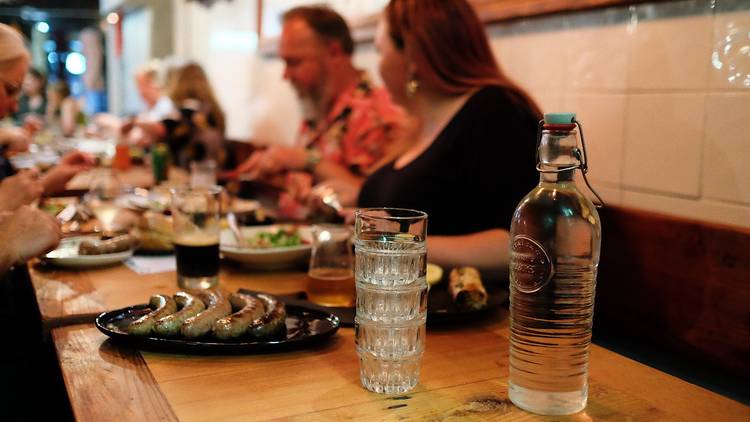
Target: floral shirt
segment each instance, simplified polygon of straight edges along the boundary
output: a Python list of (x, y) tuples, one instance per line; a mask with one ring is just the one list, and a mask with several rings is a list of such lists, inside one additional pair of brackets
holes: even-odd
[(391, 133), (403, 120), (403, 111), (392, 103), (386, 89), (374, 87), (365, 73), (362, 71), (360, 80), (337, 98), (329, 113), (323, 121), (303, 121), (298, 138), (298, 145), (319, 150), (323, 159), (336, 162), (346, 167), (354, 174), (361, 176), (369, 175), (374, 170), (373, 166), (381, 160), (392, 137)]

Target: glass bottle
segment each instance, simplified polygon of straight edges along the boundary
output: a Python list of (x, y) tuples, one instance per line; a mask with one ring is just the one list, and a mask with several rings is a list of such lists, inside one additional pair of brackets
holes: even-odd
[(585, 144), (581, 135), (582, 152), (578, 147), (578, 130), (582, 128), (572, 113), (545, 114), (540, 126), (541, 133), (538, 146), (537, 168), (540, 173), (540, 182), (518, 205), (511, 221), (510, 286), (510, 334), (509, 395), (512, 402), (524, 410), (545, 415), (563, 415), (578, 412), (586, 406), (588, 393), (588, 360), (593, 320), (594, 297), (601, 238), (600, 220), (595, 206), (575, 185), (575, 169), (581, 169), (585, 182), (586, 165)]

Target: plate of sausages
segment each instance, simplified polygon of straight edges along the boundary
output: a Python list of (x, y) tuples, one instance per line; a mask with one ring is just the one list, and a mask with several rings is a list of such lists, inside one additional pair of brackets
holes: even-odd
[(103, 239), (98, 234), (89, 236), (78, 236), (63, 239), (56, 249), (43, 256), (41, 260), (54, 265), (71, 268), (82, 268), (104, 266), (117, 264), (131, 257), (139, 241), (131, 235), (122, 235), (107, 239)]
[(287, 305), (276, 297), (262, 293), (251, 294), (243, 292), (227, 294), (219, 290), (212, 289), (203, 291), (180, 291), (171, 296), (160, 294), (151, 295), (148, 304), (142, 304), (103, 313), (97, 317), (95, 323), (98, 329), (114, 341), (142, 349), (189, 353), (262, 353), (306, 347), (319, 343), (333, 335), (339, 329), (339, 316), (316, 309), (298, 305)]

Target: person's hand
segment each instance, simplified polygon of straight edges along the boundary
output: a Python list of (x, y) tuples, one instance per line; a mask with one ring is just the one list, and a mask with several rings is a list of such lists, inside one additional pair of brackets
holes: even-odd
[(311, 194), (313, 182), (313, 178), (309, 173), (294, 171), (286, 173), (285, 184), (286, 192), (294, 199), (302, 203), (307, 203), (311, 197)]
[(48, 194), (63, 191), (68, 181), (72, 179), (77, 173), (87, 170), (94, 164), (94, 159), (91, 155), (83, 153), (79, 151), (72, 151), (61, 158), (60, 163), (47, 171), (41, 179), (44, 188), (44, 192)]
[(24, 118), (23, 125), (23, 129), (27, 131), (30, 136), (34, 136), (36, 134), (41, 131), (44, 126), (44, 121), (42, 117), (38, 115), (34, 114), (29, 114)]
[(67, 165), (79, 167), (80, 170), (86, 170), (95, 164), (95, 160), (93, 156), (89, 154), (76, 150), (71, 151), (63, 156), (60, 161), (60, 165)]
[[(61, 234), (59, 223), (50, 215), (42, 211), (27, 206), (23, 206), (0, 220), (0, 267), (22, 263), (33, 257), (47, 252), (57, 246), (60, 240)], [(0, 272), (5, 269), (0, 268)]]
[(355, 224), (357, 208), (353, 207), (347, 207), (342, 210), (339, 214), (343, 219), (344, 220), (344, 224), (350, 225), (354, 225)]
[(0, 128), (0, 145), (7, 145), (7, 152), (24, 152), (28, 150), (31, 141), (29, 132), (22, 128), (18, 127), (7, 127), (5, 128)]
[(9, 211), (13, 211), (23, 205), (27, 205), (40, 197), (44, 188), (38, 177), (36, 170), (27, 170), (6, 178), (0, 182), (0, 210)]
[(246, 174), (253, 178), (257, 178), (291, 170), (299, 170), (304, 169), (307, 159), (307, 153), (303, 148), (299, 148), (280, 146), (271, 146), (262, 151), (256, 151), (244, 162), (237, 169), (240, 174)]

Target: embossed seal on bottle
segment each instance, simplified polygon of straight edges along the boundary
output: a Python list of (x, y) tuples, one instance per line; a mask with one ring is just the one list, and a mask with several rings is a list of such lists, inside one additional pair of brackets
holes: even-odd
[(541, 244), (529, 237), (524, 235), (518, 235), (512, 240), (510, 269), (511, 281), (518, 290), (525, 293), (532, 293), (538, 291), (548, 283), (551, 278), (553, 271), (552, 263), (547, 253)]

